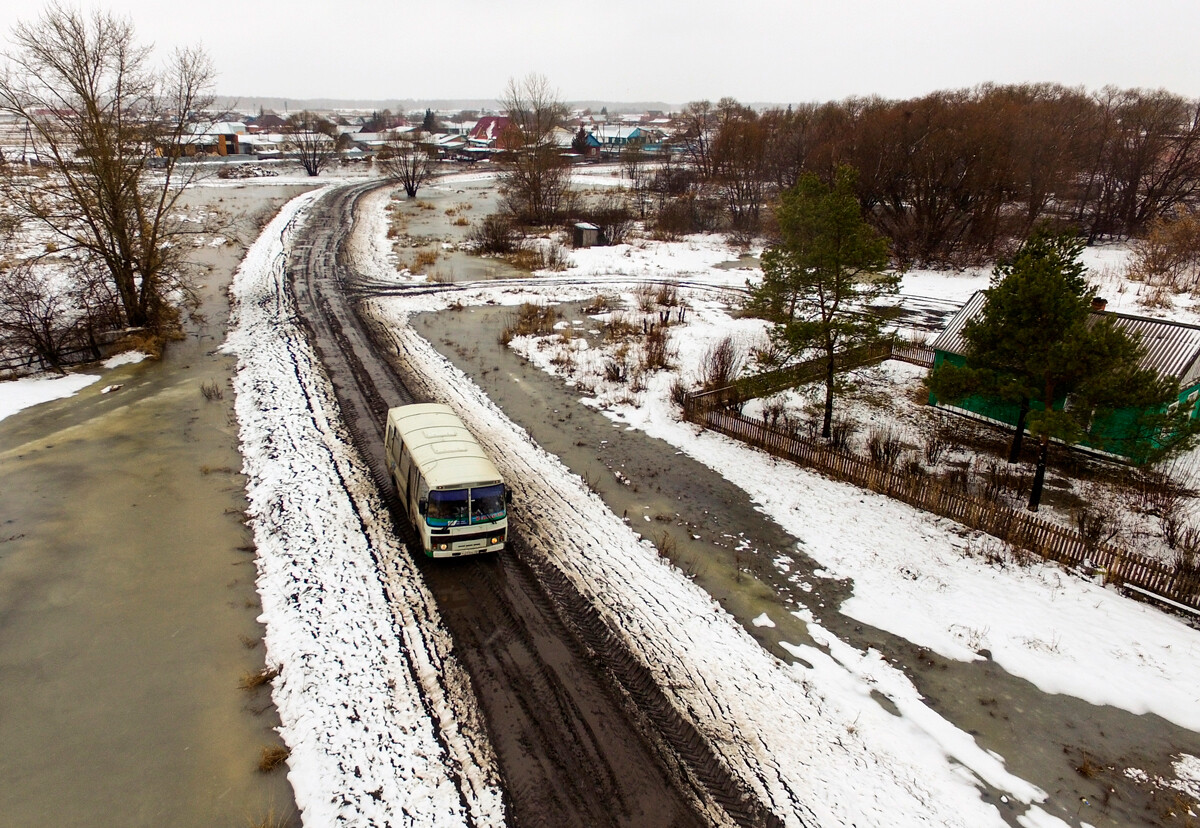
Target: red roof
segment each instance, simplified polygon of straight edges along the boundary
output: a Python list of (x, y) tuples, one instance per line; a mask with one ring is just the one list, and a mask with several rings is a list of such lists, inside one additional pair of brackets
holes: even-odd
[(467, 137), (473, 141), (486, 141), (500, 149), (504, 146), (502, 138), (509, 125), (509, 118), (505, 116), (483, 116), (476, 124)]

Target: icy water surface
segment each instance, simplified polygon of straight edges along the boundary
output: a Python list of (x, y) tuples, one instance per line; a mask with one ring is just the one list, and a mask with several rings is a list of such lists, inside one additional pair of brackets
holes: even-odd
[[(251, 536), (242, 523), (245, 504), (229, 382), (233, 360), (213, 353), (222, 341), (227, 313), (225, 290), (241, 248), (229, 246), (206, 249), (205, 324), (190, 327), (187, 340), (172, 345), (162, 359), (102, 371), (102, 379), (74, 397), (25, 410), (0, 423), (0, 825), (175, 826), (238, 826), (295, 813), (285, 767), (265, 775), (257, 769), (262, 747), (280, 745), (268, 688), (240, 690), (242, 676), (262, 670), (264, 658)], [(290, 192), (282, 188), (204, 190), (196, 196), (236, 213), (281, 205)], [(208, 400), (200, 390), (206, 382), (223, 391), (221, 399)]]

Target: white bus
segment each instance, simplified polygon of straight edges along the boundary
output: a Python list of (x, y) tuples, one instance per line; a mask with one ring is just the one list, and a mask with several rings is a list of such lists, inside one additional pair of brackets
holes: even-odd
[(472, 435), (449, 407), (441, 404), (413, 404), (390, 409), (388, 413), (385, 443), (387, 465), (407, 514), (421, 540), (425, 554), (432, 557), (448, 557), (501, 551), (505, 546), (507, 531), (507, 505), (512, 499), (498, 471)]

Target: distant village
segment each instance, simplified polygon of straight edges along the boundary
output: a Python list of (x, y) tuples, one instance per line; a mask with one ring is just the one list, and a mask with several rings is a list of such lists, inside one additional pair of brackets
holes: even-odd
[[(428, 110), (396, 115), (387, 110), (370, 112), (326, 110), (309, 112), (329, 124), (341, 159), (347, 162), (366, 161), (397, 141), (412, 141), (435, 159), (470, 163), (487, 159), (506, 150), (507, 116), (470, 110), (447, 112)], [(585, 109), (573, 112), (570, 118), (553, 131), (552, 140), (563, 148), (563, 155), (578, 161), (611, 159), (632, 146), (650, 154), (662, 152), (672, 137), (684, 131), (683, 120), (661, 111), (614, 115)], [(184, 152), (190, 157), (273, 160), (290, 156), (296, 135), (288, 119), (293, 113), (262, 110), (255, 114), (226, 111), (195, 118), (196, 126), (184, 139)], [(34, 132), (26, 124), (10, 119), (0, 121), (0, 151), (6, 160), (36, 162), (40, 152)]]

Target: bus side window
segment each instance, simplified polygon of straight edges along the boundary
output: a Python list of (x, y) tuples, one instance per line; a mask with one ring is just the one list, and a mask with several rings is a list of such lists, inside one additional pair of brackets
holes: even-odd
[(402, 481), (405, 488), (404, 494), (407, 494), (409, 473), (413, 466), (409, 452), (401, 445), (400, 456), (397, 465), (398, 470), (397, 479)]

